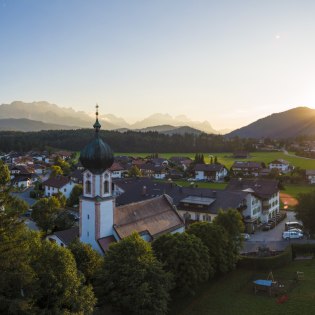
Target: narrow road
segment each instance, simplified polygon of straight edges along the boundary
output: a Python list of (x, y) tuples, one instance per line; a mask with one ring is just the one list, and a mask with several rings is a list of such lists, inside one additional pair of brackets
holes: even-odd
[(297, 158), (309, 160), (315, 160), (315, 159), (311, 158), (304, 157), (298, 156), (294, 154), (290, 154), (287, 150), (284, 149), (282, 150), (285, 155)]
[(31, 206), (38, 200), (31, 198), (30, 197), (30, 191), (31, 191), (35, 188), (31, 187), (21, 192), (13, 192), (11, 193), (12, 195), (21, 199), (25, 201)]

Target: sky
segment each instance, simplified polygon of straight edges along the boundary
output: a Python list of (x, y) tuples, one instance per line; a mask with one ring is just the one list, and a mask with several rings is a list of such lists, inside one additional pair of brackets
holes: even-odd
[(58, 105), (93, 113), (95, 104), (100, 104), (100, 114), (110, 113), (133, 122), (154, 113), (168, 113), (173, 116), (184, 114), (191, 119), (201, 121), (208, 120), (215, 129), (234, 129), (245, 125), (265, 116), (299, 106), (315, 107), (315, 1), (295, 0), (235, 0), (231, 1), (221, 0), (110, 0), (0, 0), (0, 104), (18, 100), (28, 102), (44, 100)]

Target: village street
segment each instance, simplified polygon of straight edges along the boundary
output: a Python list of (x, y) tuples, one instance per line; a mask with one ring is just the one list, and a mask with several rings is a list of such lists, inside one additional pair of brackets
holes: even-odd
[(276, 250), (274, 251), (283, 250), (289, 243), (315, 243), (315, 240), (309, 240), (305, 238), (301, 240), (296, 239), (292, 240), (283, 240), (282, 233), (285, 229), (285, 222), (296, 221), (295, 214), (293, 211), (287, 211), (287, 218), (281, 222), (274, 228), (268, 231), (256, 231), (255, 234), (250, 234), (250, 240), (244, 241), (243, 248), (240, 253), (244, 253), (253, 252), (257, 251), (258, 247), (265, 246), (269, 247), (270, 250)]

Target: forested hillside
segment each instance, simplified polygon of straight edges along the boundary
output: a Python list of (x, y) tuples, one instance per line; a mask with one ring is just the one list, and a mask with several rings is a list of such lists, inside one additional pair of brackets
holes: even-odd
[[(123, 133), (115, 131), (101, 131), (100, 135), (111, 147), (116, 152), (146, 152), (150, 153), (155, 152), (232, 152), (238, 150), (243, 150), (254, 151), (253, 140), (242, 140), (238, 138), (228, 139), (221, 135), (212, 135), (206, 134), (194, 135), (190, 134), (180, 135), (176, 134), (172, 135), (161, 134), (156, 132), (146, 132), (148, 133), (130, 131)], [(94, 131), (90, 129), (81, 129), (77, 130), (54, 130), (35, 132), (11, 132), (6, 131), (0, 132), (0, 151), (8, 152), (14, 150), (20, 151), (39, 150), (47, 149), (47, 147), (77, 151), (81, 150), (94, 136)]]

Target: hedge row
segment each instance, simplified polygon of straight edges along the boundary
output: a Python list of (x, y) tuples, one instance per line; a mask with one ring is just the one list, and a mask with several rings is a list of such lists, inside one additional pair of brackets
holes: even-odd
[(292, 250), (291, 246), (288, 246), (281, 254), (274, 256), (264, 257), (242, 256), (238, 264), (240, 268), (256, 270), (270, 270), (276, 268), (278, 268), (290, 263), (292, 260)]
[(292, 248), (293, 258), (300, 255), (315, 255), (315, 244), (313, 243), (309, 243), (305, 244), (292, 244)]

